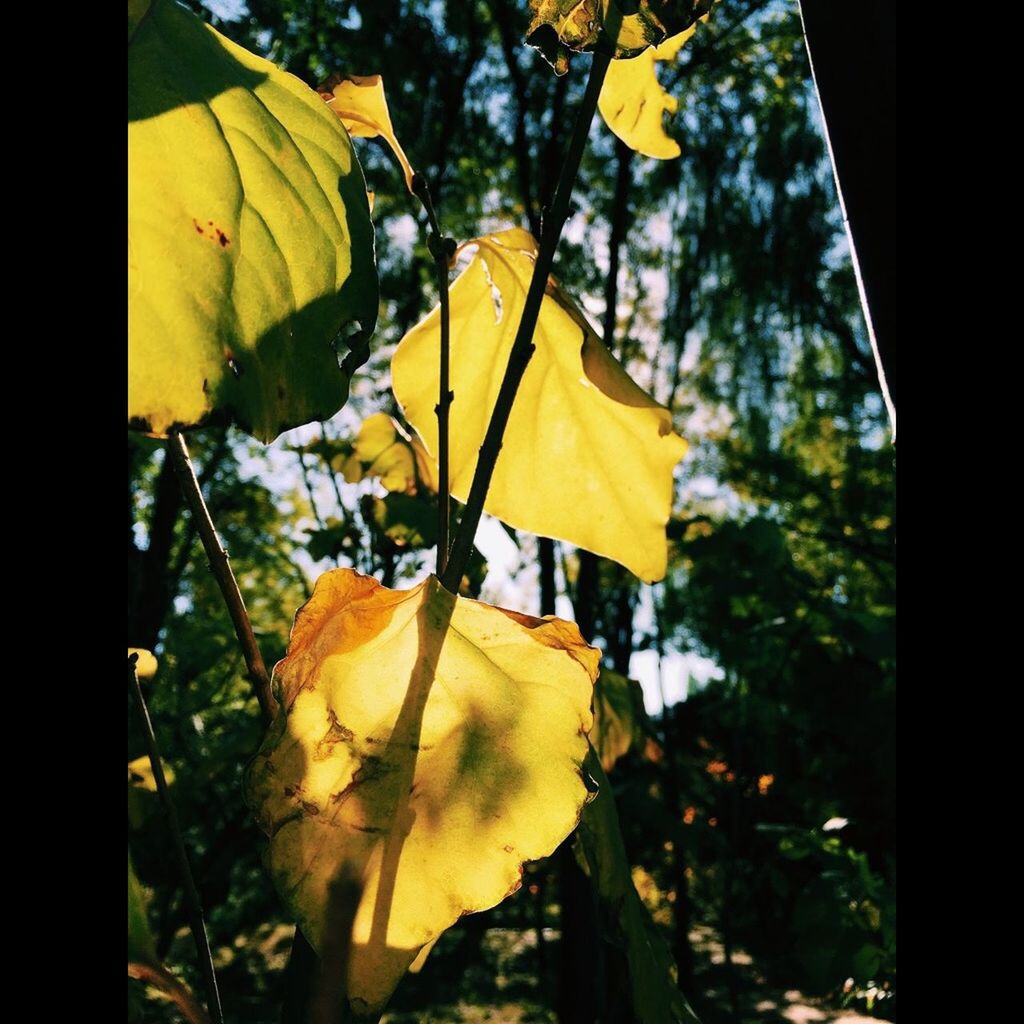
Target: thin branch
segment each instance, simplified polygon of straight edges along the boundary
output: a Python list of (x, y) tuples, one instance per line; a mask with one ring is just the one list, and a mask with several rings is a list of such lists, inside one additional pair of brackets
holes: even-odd
[(534, 349), (532, 339), (551, 270), (555, 251), (568, 215), (571, 196), (600, 92), (611, 58), (610, 52), (599, 50), (594, 53), (586, 89), (563, 165), (549, 215), (545, 220), (538, 254), (519, 325), (501, 386), (480, 451), (477, 467), (446, 570), (441, 577), (442, 586), (456, 594), (471, 554), (477, 529), (516, 393)]
[(450, 366), (450, 332), (449, 267), (456, 249), (454, 241), (444, 237), (440, 229), (426, 179), (418, 173), (413, 176), (413, 190), (426, 212), (429, 224), (428, 247), (434, 260), (439, 294), (440, 312), (440, 347), (439, 396), (435, 411), (438, 421), (438, 534), (436, 564), (436, 573), (439, 577), (444, 573), (448, 562), (450, 521), (449, 438), (450, 407), (455, 395), (449, 388)]
[(319, 448), (327, 473), (333, 487), (339, 509), (339, 516), (344, 517), (346, 510), (336, 473), (328, 456), (326, 443), (327, 437), (326, 423), (321, 421), (321, 444)]
[(157, 746), (152, 724), (138, 678), (136, 667), (138, 655), (133, 653), (128, 659), (129, 684), (136, 704), (146, 743), (149, 759), (157, 790), (172, 839), (187, 906), (190, 925), (207, 994), (207, 1007), (213, 1024), (223, 1024), (223, 1016), (211, 952), (198, 893), (195, 886), (175, 807), (168, 788)]
[(250, 680), (255, 691), (265, 723), (269, 726), (276, 714), (276, 704), (273, 697), (270, 679), (257, 643), (246, 608), (226, 552), (219, 540), (194, 471), (184, 439), (180, 433), (173, 431), (168, 439), (168, 454), (172, 458), (178, 478), (198, 531), (211, 568), (228, 608), (246, 663)]
[(320, 513), (316, 499), (312, 482), (307, 465), (306, 466), (304, 452), (300, 449), (296, 449), (296, 454), (300, 464), (302, 476), (313, 516), (320, 530), (326, 529), (326, 524)]

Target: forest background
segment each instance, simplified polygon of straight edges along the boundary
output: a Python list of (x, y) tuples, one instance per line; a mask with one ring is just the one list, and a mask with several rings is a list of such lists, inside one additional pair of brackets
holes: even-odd
[[(637, 888), (673, 950), (684, 990), (704, 1020), (781, 1020), (786, 1001), (769, 996), (794, 988), (895, 1020), (894, 450), (859, 303), (795, 2), (726, 0), (659, 77), (680, 106), (668, 129), (682, 149), (676, 159), (655, 162), (630, 151), (596, 118), (555, 268), (638, 383), (668, 408), (691, 449), (678, 469), (667, 578), (649, 587), (612, 563), (487, 522), (475, 584), (491, 603), (573, 618), (613, 670), (640, 680), (648, 716), (610, 773)], [(460, 241), (516, 225), (538, 230), (584, 82), (578, 73), (556, 78), (535, 51), (521, 45), (528, 14), (515, 0), (460, 2), (252, 0), (190, 6), (228, 36), (315, 86), (334, 72), (383, 75), (397, 136), (429, 182), (445, 233)], [(239, 796), (243, 766), (260, 741), (260, 721), (230, 623), (160, 443), (129, 435), (130, 645), (156, 650), (160, 667), (147, 693), (205, 906), (224, 1002), (248, 1021), (272, 1021), (292, 932), (259, 858), (265, 842)], [(377, 479), (347, 480), (336, 471), (370, 414), (400, 415), (390, 391), (389, 360), (395, 344), (438, 301), (425, 229), (390, 154), (377, 140), (357, 148), (374, 204), (382, 306), (369, 364), (353, 378), (351, 401), (331, 422), (288, 432), (267, 449), (235, 430), (207, 429), (189, 438), (204, 493), (228, 549), (268, 665), (283, 656), (293, 615), (324, 568), (348, 564), (398, 587), (417, 582), (433, 569), (431, 519), (411, 504), (396, 509)], [(524, 889), (494, 910), (462, 919), (397, 991), (392, 1019), (482, 1020), (488, 1007), (508, 1020), (618, 1020), (586, 883), (565, 849), (530, 868)], [(147, 891), (158, 954), (196, 981), (177, 873), (144, 763), (144, 745), (130, 716), (129, 829), (135, 870)], [(174, 1019), (131, 981), (129, 1019)]]

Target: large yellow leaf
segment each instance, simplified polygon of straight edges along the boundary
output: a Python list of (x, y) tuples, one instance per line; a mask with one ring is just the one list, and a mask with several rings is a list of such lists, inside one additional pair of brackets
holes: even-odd
[[(570, 542), (620, 562), (646, 582), (663, 578), (667, 561), (666, 525), (671, 508), (673, 468), (686, 451), (686, 442), (672, 431), (670, 412), (648, 397), (626, 374), (572, 302), (552, 281), (543, 301), (534, 338), (535, 350), (517, 394), (484, 508), (513, 527)], [(451, 492), (460, 501), (468, 496), (477, 458), (520, 320), (536, 252), (536, 242), (526, 230), (514, 229), (474, 240), (477, 254), (451, 287), (451, 387), (455, 397), (452, 406), (450, 448)], [(392, 361), (393, 390), (406, 415), (432, 454), (439, 450), (434, 407), (438, 390), (439, 312), (436, 308), (399, 344)]]
[(677, 970), (665, 942), (636, 891), (620, 829), (612, 789), (595, 751), (591, 747), (585, 762), (586, 770), (598, 783), (598, 795), (584, 810), (576, 840), (577, 859), (592, 881), (597, 892), (603, 926), (614, 944), (625, 949), (629, 973), (632, 1007), (636, 1024), (700, 1024), (677, 985)]
[(381, 76), (334, 75), (320, 89), (320, 94), (334, 112), (341, 120), (352, 137), (372, 138), (379, 136), (387, 142), (402, 168), (408, 190), (413, 193), (413, 169), (394, 132)]
[[(266, 442), (288, 427), (332, 416), (346, 401), (351, 372), (367, 357), (366, 340), (376, 321), (378, 298), (372, 231), (364, 180), (345, 130), (318, 95), (295, 78), (226, 39), (172, 0), (133, 0), (129, 5), (128, 71), (129, 75), (129, 425), (155, 433), (230, 418)], [(333, 346), (340, 329), (358, 324), (361, 329), (342, 349)]]
[(287, 656), (275, 669), (275, 687), (283, 708), (247, 775), (246, 795), (270, 841), (270, 867), (278, 889), (315, 949), (337, 945), (351, 929), (347, 991), (355, 1014), (374, 1020), (420, 949), (464, 914), (494, 906), (520, 885), (522, 862), (549, 855), (576, 825), (588, 792), (580, 771), (586, 753), (593, 682), (598, 672), (598, 652), (584, 643), (575, 625), (556, 619), (538, 619), (447, 594), (434, 576), (410, 591), (392, 591), (351, 570), (339, 569), (320, 576), (312, 597), (296, 617)]

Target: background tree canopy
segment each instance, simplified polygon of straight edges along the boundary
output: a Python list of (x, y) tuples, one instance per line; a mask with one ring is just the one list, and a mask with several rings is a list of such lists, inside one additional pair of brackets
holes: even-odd
[[(795, 1), (724, 0), (676, 58), (658, 62), (659, 80), (679, 106), (667, 129), (682, 155), (659, 162), (632, 152), (596, 119), (554, 268), (640, 386), (668, 408), (691, 449), (677, 470), (666, 579), (647, 587), (614, 563), (489, 524), (467, 585), (495, 603), (574, 618), (614, 671), (640, 679), (649, 719), (627, 698), (621, 756), (608, 768), (636, 885), (678, 961), (681, 985), (704, 1020), (778, 1020), (791, 987), (895, 1020), (895, 461), (825, 148)], [(228, 0), (190, 6), (225, 34), (315, 86), (335, 72), (383, 76), (396, 135), (429, 184), (444, 232), (459, 242), (516, 226), (538, 233), (585, 78), (574, 65), (560, 78), (522, 41), (529, 19), (526, 4), (508, 0), (414, 3), (401, 0)], [(422, 215), (383, 141), (355, 141), (373, 201), (381, 305), (368, 363), (352, 377), (350, 403), (330, 422), (288, 432), (266, 449), (235, 429), (207, 428), (191, 441), (201, 484), (234, 566), (268, 666), (283, 657), (293, 616), (321, 570), (347, 564), (390, 584), (418, 582), (433, 568), (430, 490), (415, 470), (398, 488), (381, 483), (412, 443), (399, 432), (374, 445), (359, 425), (376, 412), (402, 419), (389, 390), (394, 346), (438, 301)], [(240, 798), (242, 769), (259, 744), (262, 729), (231, 627), (161, 444), (129, 435), (130, 645), (155, 651), (160, 665), (147, 693), (195, 865), (225, 1002), (245, 1021), (273, 1021), (292, 931), (260, 860), (264, 840)], [(464, 918), (398, 990), (388, 1019), (480, 1020), (473, 1007), (496, 1007), (499, 1020), (631, 1020), (614, 983), (621, 953), (597, 934), (587, 884), (566, 848), (529, 868), (523, 890), (494, 910)], [(129, 823), (132, 852), (158, 954), (193, 976), (181, 894), (151, 783), (135, 761), (145, 750), (130, 716)], [(173, 1020), (173, 1010), (129, 983), (130, 1020)]]

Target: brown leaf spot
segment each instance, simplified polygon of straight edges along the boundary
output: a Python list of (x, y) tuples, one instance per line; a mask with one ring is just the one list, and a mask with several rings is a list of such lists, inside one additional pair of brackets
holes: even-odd
[(217, 239), (222, 248), (230, 244), (230, 240), (221, 229), (217, 228), (216, 231)]
[(320, 808), (315, 804), (308, 801), (302, 801), (302, 808), (308, 815), (315, 816), (320, 813)]

